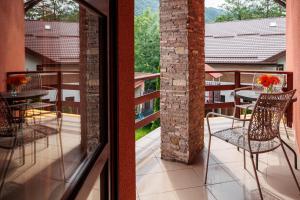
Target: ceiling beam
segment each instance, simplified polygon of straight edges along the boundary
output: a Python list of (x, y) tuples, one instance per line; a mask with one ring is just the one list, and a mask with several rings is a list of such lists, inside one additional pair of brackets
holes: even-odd
[(28, 1), (24, 3), (25, 14), (29, 9), (30, 9), (36, 5), (43, 0), (28, 0)]
[(274, 1), (283, 7), (286, 7), (286, 0), (274, 0)]

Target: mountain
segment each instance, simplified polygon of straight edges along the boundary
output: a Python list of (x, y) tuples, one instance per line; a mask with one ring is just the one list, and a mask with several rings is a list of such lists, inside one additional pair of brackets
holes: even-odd
[[(151, 8), (153, 12), (154, 11), (158, 11), (159, 9), (159, 0), (135, 0), (135, 14), (136, 16), (142, 14), (147, 8)], [(212, 7), (206, 7), (205, 10), (205, 20), (207, 23), (212, 22), (221, 14), (222, 14), (223, 10), (221, 9), (216, 8)]]
[(205, 22), (209, 23), (210, 22), (214, 22), (216, 18), (224, 12), (222, 9), (220, 9), (212, 7), (206, 7), (205, 10)]
[(135, 0), (135, 14), (136, 16), (142, 14), (147, 8), (151, 8), (153, 12), (154, 11), (158, 11), (159, 9), (159, 0)]

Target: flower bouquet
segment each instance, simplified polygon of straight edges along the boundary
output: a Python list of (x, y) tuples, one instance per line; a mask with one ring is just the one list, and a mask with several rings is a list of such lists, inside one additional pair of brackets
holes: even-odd
[(261, 75), (259, 78), (258, 76), (257, 83), (263, 86), (264, 90), (264, 92), (269, 93), (273, 93), (274, 89), (274, 86), (279, 85), (281, 82), (279, 78), (279, 77), (272, 75)]
[(17, 94), (19, 91), (21, 86), (26, 84), (30, 81), (29, 80), (25, 75), (15, 75), (17, 76), (12, 76), (7, 78), (6, 82), (9, 87), (11, 91), (12, 95), (17, 95)]

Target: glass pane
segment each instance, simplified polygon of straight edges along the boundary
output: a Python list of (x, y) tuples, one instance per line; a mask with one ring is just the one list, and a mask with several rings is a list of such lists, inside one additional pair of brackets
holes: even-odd
[[(60, 199), (72, 181), (78, 174), (79, 167), (89, 159), (99, 145), (105, 145), (107, 136), (106, 127), (107, 122), (106, 103), (107, 92), (106, 87), (106, 43), (105, 33), (106, 25), (101, 17), (83, 7), (71, 0), (56, 1), (48, 0), (43, 0), (28, 11), (25, 17), (25, 54), (26, 62), (22, 72), (8, 74), (8, 91), (3, 93), (3, 101), (11, 114), (10, 126), (18, 129), (11, 131), (10, 142), (16, 139), (16, 143), (12, 142), (6, 149), (0, 145), (1, 165), (1, 181), (4, 185), (1, 191), (1, 199)], [(91, 192), (90, 199), (100, 199), (99, 180)], [(8, 138), (0, 137), (0, 144), (5, 142)]]

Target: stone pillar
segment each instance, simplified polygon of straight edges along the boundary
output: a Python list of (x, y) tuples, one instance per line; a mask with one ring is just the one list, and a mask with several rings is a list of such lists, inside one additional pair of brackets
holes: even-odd
[(161, 155), (163, 159), (177, 161), (187, 163), (191, 163), (193, 158), (204, 146), (204, 106), (205, 86), (204, 79), (205, 75), (204, 66), (204, 0), (161, 0), (160, 9), (161, 53), (161, 139)]
[(11, 71), (21, 71), (25, 69), (25, 53), (24, 40), (25, 36), (24, 31), (24, 4), (23, 0), (15, 0), (13, 1), (1, 1), (0, 6), (0, 25), (1, 29), (0, 34), (0, 91), (5, 90), (6, 86), (6, 72)]
[(81, 146), (83, 151), (87, 153), (93, 152), (99, 143), (100, 134), (102, 125), (99, 123), (104, 123), (104, 120), (99, 120), (105, 109), (103, 102), (103, 98), (106, 98), (101, 93), (103, 90), (104, 73), (102, 71), (106, 66), (103, 62), (103, 50), (106, 46), (100, 44), (99, 35), (102, 37), (101, 30), (99, 30), (99, 24), (101, 25), (98, 17), (90, 11), (80, 6), (80, 77), (80, 84), (81, 88), (80, 92), (81, 132)]
[(294, 105), (294, 122), (293, 127), (295, 130), (298, 146), (299, 148), (300, 146), (300, 103), (299, 99), (300, 89), (300, 78), (296, 78), (300, 76), (300, 19), (300, 1), (298, 0), (287, 0), (287, 14), (286, 18), (287, 22), (286, 32), (287, 42), (287, 70), (289, 71), (293, 71), (294, 83), (294, 89), (297, 89), (297, 94), (298, 100)]

